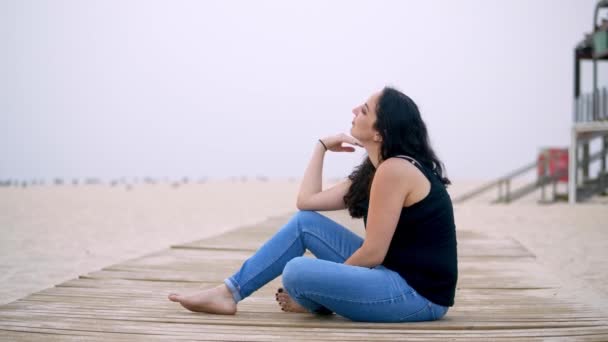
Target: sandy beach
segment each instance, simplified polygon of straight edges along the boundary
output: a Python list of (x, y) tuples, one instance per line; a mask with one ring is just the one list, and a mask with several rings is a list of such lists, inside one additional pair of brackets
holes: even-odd
[[(106, 266), (166, 248), (173, 244), (195, 240), (219, 234), (243, 225), (262, 221), (269, 217), (296, 211), (295, 199), (300, 183), (294, 180), (232, 180), (187, 184), (176, 187), (167, 184), (123, 186), (93, 185), (42, 186), (23, 188), (0, 188), (0, 304), (8, 303), (24, 296)], [(538, 262), (561, 280), (562, 289), (605, 310), (608, 303), (608, 263), (604, 262), (608, 254), (608, 207), (604, 198), (574, 206), (563, 203), (551, 204), (538, 204), (539, 194), (535, 193), (511, 205), (491, 205), (486, 203), (497, 195), (495, 190), (472, 201), (455, 205), (457, 229), (470, 230), (513, 237), (536, 255)], [(449, 190), (454, 197), (484, 182), (467, 181), (456, 182)]]

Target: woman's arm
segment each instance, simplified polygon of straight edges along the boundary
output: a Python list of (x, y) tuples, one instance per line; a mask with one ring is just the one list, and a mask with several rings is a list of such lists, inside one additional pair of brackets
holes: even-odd
[(303, 203), (306, 199), (315, 194), (321, 192), (322, 188), (322, 173), (325, 149), (321, 143), (317, 142), (314, 147), (313, 154), (306, 169), (302, 180), (297, 198), (297, 207), (299, 208), (301, 203)]
[[(326, 149), (318, 140), (315, 145), (311, 159), (306, 169), (301, 183), (296, 205), (299, 210), (315, 210), (319, 211), (344, 209), (345, 205), (343, 198), (350, 187), (351, 181), (347, 180), (335, 185), (328, 190), (322, 191), (322, 174), (324, 157)], [(345, 134), (339, 134), (321, 139), (328, 149), (328, 151), (339, 152), (353, 152), (356, 150), (351, 146), (344, 146), (343, 143), (361, 146), (361, 144), (354, 138)]]
[(386, 256), (400, 216), (405, 201), (415, 185), (413, 181), (417, 179), (417, 168), (408, 162), (397, 158), (391, 158), (381, 163), (374, 176), (371, 188), (365, 239), (363, 245), (344, 262), (345, 264), (372, 268), (381, 264)]

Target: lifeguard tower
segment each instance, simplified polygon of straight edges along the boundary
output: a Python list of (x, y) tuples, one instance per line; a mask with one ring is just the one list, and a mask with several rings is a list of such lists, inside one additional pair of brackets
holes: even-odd
[[(608, 62), (608, 20), (604, 19), (598, 23), (600, 12), (608, 10), (608, 0), (600, 0), (596, 6), (593, 19), (593, 30), (576, 47), (574, 51), (574, 110), (569, 157), (568, 197), (570, 203), (575, 203), (588, 197), (605, 191), (608, 186), (608, 175), (606, 171), (606, 158), (608, 147), (608, 91), (605, 85), (600, 88), (599, 81), (600, 63)], [(581, 93), (581, 63), (592, 62), (592, 87), (590, 93)], [(590, 164), (600, 162), (599, 171), (595, 176), (590, 174)], [(598, 151), (590, 151), (590, 147), (594, 141), (600, 141), (600, 147)], [(605, 70), (602, 75), (607, 76)]]
[[(491, 203), (510, 203), (541, 189), (541, 203), (548, 203), (566, 199), (571, 203), (583, 201), (595, 195), (606, 194), (608, 187), (608, 174), (606, 166), (606, 160), (608, 152), (608, 90), (606, 86), (608, 79), (608, 71), (599, 69), (608, 59), (608, 16), (604, 15), (604, 19), (600, 22), (600, 12), (608, 12), (608, 0), (601, 0), (596, 4), (593, 20), (593, 30), (574, 48), (574, 96), (573, 121), (571, 131), (571, 140), (569, 148), (548, 147), (541, 150), (536, 160), (478, 188), (472, 190), (453, 199), (455, 203), (464, 202), (489, 190), (498, 188), (498, 197)], [(590, 92), (581, 93), (583, 80), (581, 69), (583, 63), (592, 63), (592, 84)], [(513, 180), (534, 170), (538, 171), (536, 179), (515, 189), (511, 188)], [(559, 183), (567, 183), (567, 193), (560, 193), (556, 190)], [(553, 190), (550, 201), (546, 197), (546, 186)], [(596, 175), (591, 175), (591, 166), (598, 170)], [(604, 85), (600, 86), (599, 75), (604, 77)], [(595, 151), (591, 150), (591, 145), (595, 145)]]

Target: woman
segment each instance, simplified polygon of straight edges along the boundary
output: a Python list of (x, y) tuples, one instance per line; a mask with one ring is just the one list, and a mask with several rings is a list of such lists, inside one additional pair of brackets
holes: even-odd
[[(452, 206), (446, 187), (450, 182), (445, 176), (442, 164), (431, 148), (426, 128), (415, 103), (406, 95), (388, 86), (369, 98), (367, 102), (353, 109), (354, 117), (350, 136), (342, 134), (319, 139), (303, 178), (297, 200), (298, 212), (234, 274), (217, 287), (188, 296), (172, 294), (168, 298), (192, 311), (220, 314), (235, 314), (237, 303), (281, 274), (284, 287), (277, 292), (276, 298), (283, 311), (325, 314), (336, 313), (354, 321), (384, 322), (427, 321), (440, 319), (453, 304), (457, 275), (456, 237)], [(366, 148), (367, 156), (345, 181), (322, 192), (322, 165), (325, 152), (354, 152), (354, 145)], [(365, 240), (316, 211), (347, 209), (353, 217), (363, 217), (366, 229)], [(309, 249), (317, 258), (301, 257)]]

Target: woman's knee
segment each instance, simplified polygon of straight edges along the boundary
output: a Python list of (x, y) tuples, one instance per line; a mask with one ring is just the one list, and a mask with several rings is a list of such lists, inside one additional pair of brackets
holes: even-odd
[(308, 228), (317, 226), (317, 224), (325, 217), (317, 212), (315, 211), (298, 211), (293, 215), (289, 221), (284, 227), (284, 229), (294, 229), (300, 231), (304, 227)]
[(302, 285), (303, 281), (305, 281), (307, 270), (310, 266), (311, 258), (305, 257), (295, 257), (288, 262), (284, 268), (282, 275), (282, 281), (284, 286), (287, 290), (294, 289), (298, 285)]
[(294, 214), (294, 219), (298, 220), (299, 223), (304, 224), (313, 222), (317, 222), (325, 217), (318, 212), (317, 211), (301, 210)]

